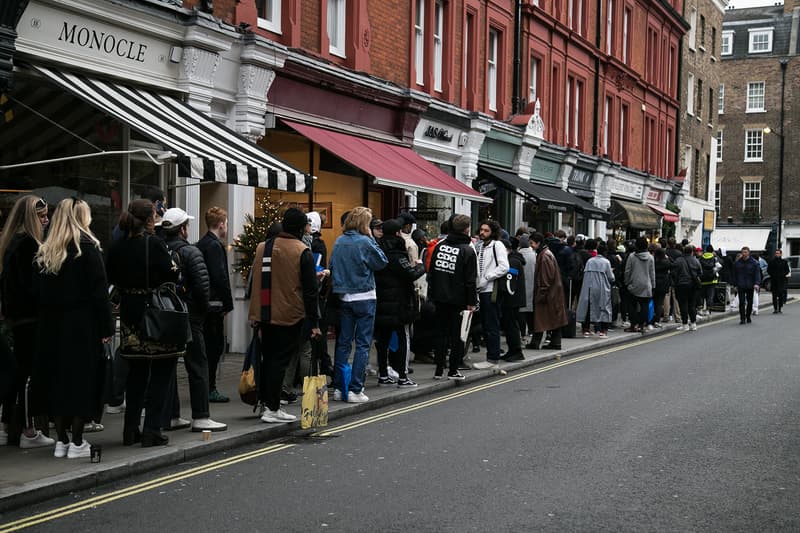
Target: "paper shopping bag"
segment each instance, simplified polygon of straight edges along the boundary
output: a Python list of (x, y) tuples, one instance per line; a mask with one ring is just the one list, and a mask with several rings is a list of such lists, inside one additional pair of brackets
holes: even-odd
[(328, 403), (327, 376), (323, 375), (305, 376), (303, 386), (302, 410), (301, 419), (301, 427), (304, 429), (327, 426), (328, 420)]

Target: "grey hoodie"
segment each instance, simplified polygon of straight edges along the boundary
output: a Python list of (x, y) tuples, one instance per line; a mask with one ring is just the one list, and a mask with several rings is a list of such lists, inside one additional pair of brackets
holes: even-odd
[(639, 297), (652, 297), (652, 290), (655, 285), (655, 273), (653, 256), (647, 251), (637, 252), (629, 256), (625, 266), (624, 280), (630, 294)]

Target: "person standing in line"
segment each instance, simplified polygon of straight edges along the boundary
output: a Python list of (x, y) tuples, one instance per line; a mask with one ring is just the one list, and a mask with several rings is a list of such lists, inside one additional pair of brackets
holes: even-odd
[(612, 319), (612, 303), (611, 288), (614, 282), (614, 276), (610, 261), (605, 257), (606, 247), (602, 240), (598, 245), (594, 239), (589, 239), (584, 246), (589, 258), (584, 264), (583, 281), (579, 298), (576, 315), (582, 322), (583, 337), (591, 336), (590, 325), (594, 322), (596, 331), (599, 337), (607, 337), (608, 326)]
[(311, 250), (302, 240), (308, 222), (306, 214), (296, 208), (290, 208), (283, 215), (282, 230), (277, 236), (257, 245), (253, 266), (253, 291), (248, 311), (252, 326), (257, 328), (260, 335), (263, 361), (259, 392), (265, 407), (261, 420), (265, 423), (282, 423), (295, 421), (297, 417), (281, 410), (281, 391), (287, 367), (292, 356), (299, 351), (304, 340), (320, 338), (319, 321), (318, 284), (315, 263)]
[(772, 297), (773, 309), (773, 314), (778, 314), (782, 313), (782, 308), (784, 304), (784, 294), (787, 280), (791, 274), (791, 270), (787, 261), (782, 256), (782, 249), (777, 249), (773, 257), (768, 264), (768, 272), (771, 284), (770, 289)]
[(494, 220), (486, 220), (480, 224), (479, 234), (482, 244), (479, 249), (478, 256), (478, 275), (476, 284), (479, 295), (481, 323), (487, 346), (487, 358), (486, 363), (476, 363), (476, 368), (486, 368), (499, 363), (500, 351), (500, 308), (497, 302), (493, 301), (494, 285), (496, 280), (506, 275), (509, 267), (506, 248), (500, 240), (500, 224)]
[(465, 215), (455, 215), (450, 221), (449, 232), (445, 238), (439, 240), (431, 254), (430, 268), (427, 275), (428, 297), (435, 307), (436, 324), (440, 333), (435, 348), (436, 368), (433, 379), (443, 379), (445, 364), (449, 364), (447, 378), (451, 380), (465, 380), (458, 367), (462, 363), (465, 343), (461, 341), (460, 332), (463, 312), (473, 313), (478, 303), (478, 294), (476, 289), (477, 271), (477, 257), (471, 242), (470, 234), (471, 218)]
[(58, 439), (54, 452), (54, 457), (81, 458), (90, 457), (90, 444), (83, 439), (84, 423), (98, 418), (103, 406), (103, 343), (110, 342), (115, 330), (108, 293), (108, 285), (99, 241), (90, 230), (91, 216), (89, 205), (82, 200), (70, 198), (60, 201), (55, 211), (48, 235), (36, 254), (37, 290), (41, 296), (39, 308), (37, 360), (47, 373), (48, 413), (54, 417)]
[(225, 349), (225, 337), (224, 324), (226, 315), (233, 310), (233, 304), (229, 273), (227, 252), (224, 244), (228, 231), (228, 219), (226, 211), (218, 207), (212, 207), (205, 213), (205, 220), (209, 231), (197, 242), (197, 247), (202, 253), (208, 271), (210, 285), (209, 306), (203, 327), (203, 333), (208, 361), (209, 385), (209, 402), (216, 403), (224, 403), (229, 401), (228, 397), (218, 391), (216, 381), (219, 362)]
[(560, 241), (555, 237), (547, 239), (540, 233), (533, 233), (531, 237), (531, 245), (536, 252), (536, 260), (534, 290), (534, 336), (531, 348), (539, 350), (542, 346), (542, 339), (545, 333), (550, 332), (550, 343), (545, 348), (558, 350), (562, 348), (562, 329), (568, 322), (560, 271), (556, 258), (549, 248), (550, 243), (556, 244)]
[[(388, 260), (387, 267), (375, 273), (377, 298), (375, 325), (375, 333), (379, 372), (378, 385), (396, 385), (401, 388), (417, 387), (416, 383), (406, 375), (406, 360), (408, 344), (409, 326), (418, 317), (418, 312), (414, 281), (426, 273), (421, 260), (414, 264), (409, 261), (404, 240), (400, 235), (401, 225), (400, 221), (393, 219), (383, 222), (383, 238), (378, 241)], [(397, 381), (388, 374), (389, 362), (398, 374)]]
[(664, 248), (657, 248), (654, 252), (655, 286), (653, 290), (654, 314), (651, 324), (656, 328), (662, 328), (661, 322), (664, 314), (664, 302), (667, 301), (667, 296), (671, 287), (671, 276), (672, 262), (667, 256)]
[(0, 296), (3, 314), (14, 339), (13, 353), (16, 363), (16, 371), (13, 381), (13, 391), (4, 398), (0, 398), (3, 408), (2, 419), (3, 427), (0, 431), (0, 443), (16, 445), (24, 449), (54, 445), (55, 440), (46, 436), (48, 429), (46, 391), (42, 365), (36, 362), (36, 345), (39, 313), (37, 307), (33, 281), (34, 277), (34, 258), (44, 238), (44, 231), (49, 222), (47, 202), (43, 199), (32, 195), (23, 195), (15, 202), (0, 236)]
[(740, 257), (735, 261), (733, 277), (737, 290), (739, 301), (740, 324), (751, 323), (751, 316), (753, 312), (753, 298), (754, 292), (757, 292), (761, 283), (761, 268), (758, 262), (751, 256), (749, 247), (742, 247)]
[(161, 219), (161, 226), (168, 248), (178, 256), (181, 275), (178, 294), (186, 303), (189, 313), (192, 340), (188, 344), (184, 363), (188, 377), (192, 418), (191, 423), (180, 417), (180, 404), (177, 388), (177, 377), (173, 378), (170, 394), (164, 414), (164, 427), (179, 429), (189, 426), (194, 433), (206, 430), (215, 432), (227, 430), (227, 425), (210, 419), (209, 396), (209, 367), (203, 330), (209, 306), (210, 283), (208, 270), (201, 251), (188, 242), (189, 222), (195, 218), (179, 208), (169, 208)]
[(401, 234), (404, 240), (409, 260), (414, 265), (420, 257), (420, 251), (418, 245), (411, 236), (413, 230), (413, 226), (416, 222), (416, 218), (409, 212), (405, 211), (400, 213), (397, 218), (403, 223)]
[(701, 265), (702, 272), (701, 275), (701, 290), (700, 297), (698, 301), (701, 307), (705, 301), (705, 310), (702, 314), (710, 315), (717, 286), (719, 282), (718, 273), (721, 270), (722, 266), (716, 255), (712, 245), (708, 244), (705, 249), (698, 259)]
[(536, 254), (530, 244), (530, 236), (527, 232), (518, 237), (519, 241), (519, 252), (525, 262), (524, 266), (525, 286), (525, 305), (519, 309), (521, 335), (529, 343), (532, 339), (533, 333), (533, 301)]
[[(370, 347), (373, 335), (377, 298), (374, 272), (386, 267), (389, 261), (372, 236), (370, 228), (372, 213), (368, 207), (356, 207), (349, 213), (344, 225), (344, 232), (336, 241), (330, 257), (330, 266), (334, 293), (340, 296), (340, 323), (335, 352), (334, 400), (363, 403), (370, 399), (363, 393)], [(342, 373), (350, 357), (355, 341), (350, 386), (345, 390)]]
[(692, 331), (696, 330), (697, 309), (696, 302), (697, 290), (702, 269), (699, 262), (694, 254), (695, 250), (693, 246), (685, 245), (683, 255), (674, 261), (672, 269), (672, 281), (678, 301), (682, 323), (677, 329), (681, 330), (688, 329)]
[(494, 282), (504, 284), (506, 290), (498, 291), (498, 297), (501, 314), (501, 325), (506, 337), (507, 352), (500, 357), (505, 361), (510, 362), (525, 360), (522, 351), (522, 341), (519, 324), (519, 309), (525, 305), (525, 258), (518, 252), (519, 240), (515, 237), (510, 239), (503, 239), (503, 243), (507, 250), (509, 269), (506, 275)]
[[(118, 289), (120, 294), (120, 355), (128, 360), (129, 370), (126, 383), (126, 404), (123, 433), (123, 444), (129, 446), (138, 443), (143, 447), (166, 445), (169, 439), (161, 433), (161, 418), (171, 380), (175, 372), (177, 358), (185, 354), (185, 346), (168, 345), (148, 340), (140, 329), (149, 289), (165, 283), (174, 283), (178, 281), (178, 268), (163, 240), (154, 235), (155, 209), (151, 201), (144, 199), (133, 200), (120, 217), (120, 228), (126, 236), (112, 243), (109, 250), (106, 266), (108, 281)], [(141, 414), (143, 407), (147, 409), (142, 428)]]
[(648, 321), (648, 310), (649, 302), (653, 295), (652, 291), (655, 284), (655, 273), (653, 256), (647, 251), (648, 245), (647, 240), (643, 237), (638, 237), (635, 243), (635, 253), (629, 256), (625, 268), (625, 284), (634, 302), (630, 310), (631, 320), (630, 327), (626, 328), (625, 332), (645, 332)]

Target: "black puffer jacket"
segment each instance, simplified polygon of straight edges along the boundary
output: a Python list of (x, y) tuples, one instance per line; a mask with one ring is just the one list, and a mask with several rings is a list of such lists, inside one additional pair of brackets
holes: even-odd
[(405, 242), (401, 237), (393, 236), (386, 236), (378, 241), (388, 260), (387, 267), (375, 273), (377, 297), (377, 305), (375, 323), (379, 326), (396, 327), (411, 323), (418, 317), (418, 305), (413, 282), (426, 273), (423, 264), (411, 265), (405, 247)]
[(179, 295), (186, 303), (190, 313), (194, 317), (202, 317), (208, 311), (210, 290), (210, 279), (202, 252), (197, 248), (178, 236), (167, 237), (166, 243), (169, 249), (177, 254), (180, 263), (181, 275)]

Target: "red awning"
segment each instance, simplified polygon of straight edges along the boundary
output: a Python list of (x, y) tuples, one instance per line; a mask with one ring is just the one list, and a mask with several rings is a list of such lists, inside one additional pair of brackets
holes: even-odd
[(650, 204), (648, 204), (648, 207), (661, 216), (662, 216), (664, 221), (673, 223), (679, 221), (679, 215), (671, 211), (661, 207)]
[(491, 199), (483, 196), (468, 186), (449, 175), (408, 148), (331, 131), (316, 127), (284, 120), (282, 121), (302, 135), (356, 167), (373, 176), (376, 184), (414, 191), (418, 191), (447, 196), (451, 196), (477, 202), (492, 203)]

